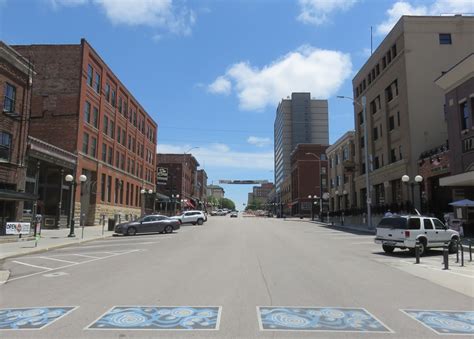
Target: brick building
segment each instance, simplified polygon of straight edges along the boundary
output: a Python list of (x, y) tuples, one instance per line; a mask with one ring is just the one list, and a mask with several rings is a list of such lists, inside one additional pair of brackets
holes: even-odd
[(168, 180), (165, 185), (160, 185), (159, 188), (160, 189), (159, 193), (166, 195), (169, 197), (173, 198), (179, 195), (179, 203), (183, 209), (192, 209), (199, 208), (200, 202), (198, 189), (196, 189), (198, 180), (197, 181), (198, 172), (197, 167), (200, 165), (192, 154), (167, 154), (157, 153), (157, 166), (168, 169)]
[(291, 154), (291, 177), (292, 215), (310, 215), (313, 201), (308, 196), (317, 196), (316, 205), (313, 209), (316, 213), (320, 213), (321, 198), (323, 194), (327, 192), (328, 188), (327, 183), (327, 173), (328, 163), (325, 153), (328, 146), (316, 144), (298, 144)]
[(197, 183), (198, 195), (197, 193), (198, 198), (201, 202), (201, 204), (204, 210), (207, 203), (207, 183), (208, 177), (206, 171), (203, 169), (201, 169), (197, 171)]
[(219, 199), (224, 198), (225, 194), (225, 193), (224, 189), (220, 186), (216, 185), (209, 185), (207, 189), (207, 193), (208, 197), (211, 196), (217, 199)]
[(21, 221), (24, 201), (36, 199), (33, 195), (25, 193), (26, 159), (27, 140), (29, 124), (28, 125), (31, 97), (31, 90), (33, 71), (30, 62), (6, 44), (0, 41), (0, 108), (1, 112), (0, 121), (0, 225), (0, 234), (4, 233), (5, 222), (12, 221)]
[(82, 173), (87, 177), (87, 181), (76, 189), (74, 197), (74, 207), (76, 216), (82, 212), (83, 222), (88, 225), (98, 223), (101, 215), (112, 217), (119, 214), (127, 218), (141, 214), (142, 202), (141, 189), (155, 191), (156, 166), (155, 155), (157, 135), (157, 125), (144, 109), (86, 40), (82, 39), (79, 44), (63, 45), (32, 45), (12, 46), (15, 50), (31, 60), (36, 69), (35, 84), (33, 88), (30, 135), (77, 156), (77, 164), (73, 172), (76, 182)]

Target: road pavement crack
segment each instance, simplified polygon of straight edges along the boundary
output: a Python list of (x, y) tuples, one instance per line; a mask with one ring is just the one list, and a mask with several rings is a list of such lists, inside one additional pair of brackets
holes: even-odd
[(268, 283), (265, 276), (260, 260), (259, 256), (257, 254), (257, 259), (259, 266), (260, 272), (265, 285), (268, 296), (270, 300), (270, 306), (273, 306), (273, 301), (271, 292), (269, 288)]

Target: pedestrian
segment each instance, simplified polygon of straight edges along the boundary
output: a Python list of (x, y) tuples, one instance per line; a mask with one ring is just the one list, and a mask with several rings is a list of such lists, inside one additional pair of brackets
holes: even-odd
[(385, 214), (384, 217), (392, 217), (393, 215), (391, 212), (390, 208)]

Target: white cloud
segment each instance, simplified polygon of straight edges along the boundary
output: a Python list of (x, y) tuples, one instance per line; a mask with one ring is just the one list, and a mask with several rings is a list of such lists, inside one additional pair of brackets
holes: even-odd
[(297, 19), (302, 22), (308, 24), (320, 25), (327, 22), (331, 13), (337, 11), (344, 11), (349, 9), (359, 0), (299, 0), (300, 13)]
[(219, 76), (215, 81), (208, 86), (208, 91), (215, 94), (223, 94), (227, 95), (231, 93), (232, 85), (230, 81), (224, 77), (223, 76)]
[[(192, 153), (203, 167), (204, 163), (206, 168), (227, 168), (250, 169), (258, 169), (269, 170), (273, 169), (273, 152), (241, 152), (232, 150), (231, 148), (224, 144), (212, 144), (192, 150)], [(182, 145), (158, 144), (157, 149), (157, 153), (175, 153), (180, 154), (191, 148), (191, 145)]]
[(387, 18), (380, 24), (376, 28), (376, 33), (383, 36), (389, 32), (400, 18), (402, 15), (434, 15), (451, 14), (474, 13), (474, 2), (471, 0), (437, 0), (430, 3), (425, 2), (423, 5), (413, 5), (409, 2), (405, 1), (399, 1), (393, 4), (386, 12)]
[(263, 147), (271, 144), (271, 142), (272, 142), (270, 138), (264, 137), (249, 136), (247, 140), (248, 143), (254, 145), (258, 147)]
[(184, 6), (177, 6), (173, 0), (49, 0), (54, 8), (61, 6), (72, 6), (83, 5), (91, 3), (101, 8), (112, 23), (133, 26), (137, 26), (141, 25), (165, 29), (176, 34), (189, 35), (196, 20), (196, 16), (194, 11)]
[(216, 79), (223, 78), (233, 83), (234, 89), (239, 99), (240, 108), (244, 110), (261, 110), (268, 106), (275, 106), (280, 99), (289, 95), (293, 92), (311, 92), (313, 96), (320, 98), (326, 98), (334, 94), (351, 74), (352, 66), (350, 55), (337, 51), (318, 49), (311, 46), (303, 46), (295, 51), (289, 53), (271, 63), (260, 68), (254, 67), (247, 62), (236, 63), (229, 68), (225, 74)]

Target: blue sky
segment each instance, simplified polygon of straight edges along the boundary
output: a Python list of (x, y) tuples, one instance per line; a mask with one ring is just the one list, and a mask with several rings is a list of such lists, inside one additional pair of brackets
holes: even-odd
[[(315, 98), (329, 99), (330, 143), (354, 126), (351, 102), (334, 99), (337, 94), (352, 95), (351, 79), (370, 54), (370, 25), (374, 28), (374, 49), (402, 14), (437, 15), (444, 13), (474, 12), (471, 0), (388, 1), (384, 0), (241, 0), (211, 1), (137, 0), (0, 0), (0, 39), (9, 44), (30, 44), (79, 43), (82, 37), (87, 39), (158, 123), (158, 152), (183, 152), (192, 147), (200, 147), (192, 152), (209, 175), (209, 183), (224, 179), (273, 179), (273, 122), (277, 103), (293, 91), (310, 91)], [(241, 207), (252, 187), (226, 185), (226, 195)]]

